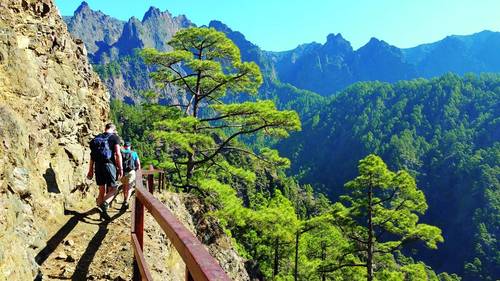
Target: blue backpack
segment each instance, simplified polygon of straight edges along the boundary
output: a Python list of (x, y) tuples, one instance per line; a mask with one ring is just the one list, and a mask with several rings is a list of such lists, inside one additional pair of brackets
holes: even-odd
[(132, 155), (132, 151), (128, 150), (130, 151), (121, 150), (123, 167), (123, 171), (127, 173), (133, 170), (136, 170), (135, 163), (134, 159)]
[(92, 156), (95, 161), (103, 163), (106, 162), (110, 162), (113, 153), (109, 145), (109, 140), (108, 142), (109, 137), (113, 134), (98, 134), (90, 143), (90, 147)]

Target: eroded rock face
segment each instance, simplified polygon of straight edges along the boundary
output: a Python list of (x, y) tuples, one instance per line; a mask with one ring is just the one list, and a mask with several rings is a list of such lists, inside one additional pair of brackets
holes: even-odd
[(2, 0), (0, 4), (0, 280), (33, 280), (39, 270), (34, 258), (44, 245), (49, 228), (62, 222), (63, 204), (70, 205), (93, 201), (75, 190), (85, 185), (84, 177), (89, 155), (87, 148), (91, 136), (102, 129), (109, 113), (109, 95), (87, 61), (87, 53), (82, 41), (73, 41), (55, 5), (49, 0)]
[[(233, 242), (226, 234), (216, 219), (209, 215), (210, 207), (195, 196), (188, 194), (164, 193), (156, 195), (175, 216), (205, 245), (209, 252), (218, 262), (231, 279), (237, 281), (248, 281), (250, 278), (245, 268), (245, 260), (239, 255)], [(166, 238), (166, 245), (162, 245), (165, 251), (172, 253), (165, 257), (164, 260), (158, 259), (161, 263), (167, 265), (165, 273), (161, 271), (153, 273), (158, 275), (158, 280), (173, 280), (171, 281), (183, 280), (185, 267), (180, 257), (176, 252), (170, 242)], [(158, 237), (158, 234), (154, 235), (150, 235), (153, 230), (157, 232), (162, 230), (147, 228), (148, 236)], [(156, 257), (161, 257), (162, 250), (158, 253), (149, 253)], [(154, 268), (161, 268), (158, 265)]]

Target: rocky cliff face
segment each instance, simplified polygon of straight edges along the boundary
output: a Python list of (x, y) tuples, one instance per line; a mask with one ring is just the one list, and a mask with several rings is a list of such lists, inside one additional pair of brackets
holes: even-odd
[[(239, 256), (230, 238), (225, 233), (216, 219), (209, 216), (209, 212), (213, 211), (197, 197), (188, 194), (164, 193), (158, 197), (174, 215), (204, 244), (205, 244), (209, 252), (218, 262), (232, 280), (239, 281), (244, 281), (251, 280), (245, 268), (245, 260)], [(159, 280), (183, 280), (184, 272), (185, 269), (182, 261), (169, 241), (165, 246), (167, 252), (171, 253), (162, 264), (170, 265), (163, 273), (159, 275)], [(152, 229), (147, 235), (151, 237)], [(158, 232), (158, 229), (153, 230)], [(160, 253), (156, 257), (162, 254)]]
[[(151, 7), (145, 14), (141, 22), (133, 16), (125, 25), (121, 36), (117, 43), (110, 47), (115, 48), (121, 56), (133, 54), (133, 50), (136, 48), (152, 47), (164, 51), (168, 50), (171, 48), (166, 44), (178, 30), (194, 25), (183, 15), (176, 17), (172, 16), (168, 11), (161, 12), (158, 8)], [(99, 60), (103, 58), (95, 58)]]
[(5, 0), (0, 2), (0, 280), (33, 280), (38, 271), (34, 256), (44, 245), (49, 227), (60, 223), (64, 205), (84, 204), (93, 200), (74, 191), (85, 187), (84, 176), (89, 154), (86, 147), (91, 136), (102, 129), (108, 114), (109, 95), (88, 62), (87, 53), (82, 41), (72, 39), (54, 4), (49, 0)]

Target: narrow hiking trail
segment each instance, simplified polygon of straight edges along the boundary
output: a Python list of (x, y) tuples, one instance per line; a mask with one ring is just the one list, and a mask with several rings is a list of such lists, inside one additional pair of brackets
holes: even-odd
[[(87, 211), (79, 210), (66, 210), (65, 214), (68, 218), (67, 222), (52, 234), (47, 242), (47, 246), (38, 254), (37, 258), (42, 276), (37, 280), (132, 280), (133, 254), (130, 242), (130, 237), (131, 206), (128, 210), (122, 209), (121, 195), (118, 197), (108, 211), (111, 221), (102, 221), (96, 208)], [(153, 276), (157, 280), (182, 280), (184, 268), (184, 264), (176, 252), (172, 250), (169, 242), (163, 233), (159, 232), (152, 217), (145, 215), (145, 240), (146, 258), (150, 265)]]
[[(92, 207), (91, 201), (73, 209), (65, 209), (63, 218), (59, 224), (48, 226), (49, 231), (44, 248), (40, 250), (35, 258), (40, 268), (40, 275), (36, 280), (131, 280), (133, 268), (133, 251), (131, 243), (131, 213), (135, 196), (131, 197), (129, 209), (122, 209), (123, 197), (121, 193), (116, 196), (114, 201), (108, 210), (111, 220), (107, 221), (101, 220), (98, 210)], [(244, 266), (244, 261), (238, 254), (232, 244), (231, 238), (224, 233), (218, 222), (206, 215), (209, 210), (199, 199), (191, 195), (166, 191), (157, 191), (155, 196), (189, 231), (203, 243), (209, 252), (229, 275), (232, 280), (250, 280)], [(185, 281), (186, 266), (181, 257), (167, 236), (151, 214), (146, 210), (144, 217), (144, 257), (154, 280)]]
[(110, 221), (103, 221), (99, 219), (99, 214), (95, 208), (86, 213), (80, 213), (76, 211), (66, 211), (68, 218), (67, 223), (61, 227), (47, 243), (51, 251), (45, 251), (45, 261), (41, 264), (42, 280), (130, 280), (132, 273), (132, 253), (130, 249), (130, 210), (118, 210), (122, 205), (115, 202), (109, 213), (112, 218)]

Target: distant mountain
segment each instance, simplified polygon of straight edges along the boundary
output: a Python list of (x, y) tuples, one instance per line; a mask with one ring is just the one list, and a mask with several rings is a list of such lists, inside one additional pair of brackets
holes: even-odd
[(356, 77), (356, 81), (371, 81), (376, 80), (388, 82), (392, 82), (414, 78), (418, 76), (418, 74), (413, 65), (406, 63), (402, 51), (398, 48), (390, 45), (384, 41), (379, 40), (375, 38), (371, 38), (367, 44), (358, 49), (355, 53), (356, 60), (353, 67)]
[(89, 53), (92, 54), (98, 51), (100, 45), (112, 45), (118, 40), (122, 33), (124, 22), (109, 16), (99, 11), (95, 11), (90, 8), (87, 2), (82, 2), (80, 6), (75, 11), (73, 16), (69, 17), (63, 17), (71, 34), (75, 37), (82, 39)]
[(437, 42), (433, 43), (420, 45), (416, 47), (402, 50), (407, 62), (417, 66), (417, 70), (420, 75), (426, 77), (433, 77), (448, 72), (453, 72), (462, 75), (468, 72), (472, 72), (476, 73), (483, 72), (500, 72), (500, 32), (485, 31), (465, 36), (456, 36), (458, 35), (449, 36)]
[[(317, 110), (326, 101), (321, 96), (311, 91), (301, 89), (289, 83), (282, 82), (277, 78), (275, 66), (273, 62), (273, 56), (268, 52), (263, 51), (256, 45), (247, 40), (243, 34), (237, 31), (234, 31), (220, 21), (211, 21), (208, 26), (222, 32), (236, 44), (240, 50), (242, 61), (253, 61), (258, 64), (263, 75), (264, 81), (259, 91), (258, 99), (273, 99), (279, 108), (293, 109), (298, 112), (300, 116), (304, 119)], [(245, 99), (252, 99), (252, 97), (245, 97)]]
[[(134, 103), (142, 100), (142, 92), (155, 88), (154, 84), (149, 77), (150, 69), (134, 51), (139, 48), (152, 47), (165, 51), (169, 49), (167, 43), (177, 31), (193, 25), (184, 15), (174, 17), (167, 11), (163, 12), (156, 8), (152, 7), (146, 12), (142, 20), (132, 17), (126, 22), (108, 16), (99, 11), (92, 10), (86, 2), (82, 2), (71, 17), (64, 17), (70, 32), (74, 37), (82, 38), (87, 48), (89, 57), (95, 69), (110, 91), (113, 98), (124, 100), (129, 103)], [(175, 90), (171, 88), (157, 89), (160, 94), (159, 101), (163, 103), (177, 102), (178, 97), (174, 94)]]
[[(177, 31), (195, 25), (184, 15), (173, 17), (169, 12), (152, 7), (146, 12), (142, 20), (132, 17), (126, 23), (105, 15), (101, 12), (91, 10), (87, 3), (83, 2), (72, 17), (65, 17), (70, 32), (76, 37), (80, 37), (86, 44), (90, 58), (96, 70), (109, 89), (113, 98), (121, 99), (129, 103), (134, 103), (142, 100), (142, 92), (154, 88), (154, 84), (148, 76), (152, 69), (146, 65), (136, 53), (137, 48), (152, 47), (164, 51), (169, 50), (167, 43)], [(259, 98), (274, 99), (280, 108), (292, 108), (302, 113), (307, 112), (321, 104), (322, 98), (318, 95), (309, 91), (299, 89), (289, 84), (283, 83), (277, 80), (271, 55), (246, 39), (242, 33), (232, 30), (220, 21), (211, 21), (209, 26), (225, 33), (240, 48), (243, 61), (254, 61), (259, 65), (264, 76), (264, 85), (260, 88)], [(161, 103), (169, 103), (176, 102), (177, 97), (175, 89), (171, 88), (159, 90)], [(106, 34), (116, 35), (115, 29), (121, 24), (120, 36), (106, 36)], [(94, 30), (98, 30), (96, 34), (105, 34), (97, 37), (91, 35)], [(107, 30), (112, 27), (113, 31)]]
[(93, 53), (92, 60), (96, 63), (103, 63), (111, 61), (127, 55), (133, 55), (135, 49), (147, 47), (152, 47), (164, 51), (169, 49), (167, 43), (178, 30), (189, 27), (194, 25), (183, 15), (174, 17), (167, 11), (162, 12), (158, 8), (150, 7), (143, 17), (142, 21), (134, 17), (130, 18), (123, 26), (121, 35), (117, 41), (110, 45), (102, 45), (97, 52)]
[[(402, 50), (374, 37), (365, 45), (355, 51), (349, 42), (339, 34), (329, 34), (324, 44), (314, 43), (303, 44), (292, 50), (280, 52), (270, 52), (262, 50), (256, 45), (246, 39), (242, 33), (232, 30), (220, 21), (211, 21), (209, 26), (225, 33), (240, 47), (243, 60), (254, 61), (260, 66), (266, 80), (260, 97), (276, 97), (279, 101), (280, 92), (276, 96), (275, 88), (269, 88), (274, 83), (283, 84), (328, 96), (337, 92), (358, 81), (375, 81), (392, 82), (422, 77), (428, 78), (452, 72), (462, 75), (468, 72), (500, 72), (500, 32), (485, 31), (467, 36), (449, 36), (440, 41)], [(114, 96), (131, 102), (140, 100), (140, 92), (153, 87), (148, 77), (149, 71), (134, 53), (137, 48), (152, 47), (162, 50), (168, 50), (167, 42), (177, 30), (194, 25), (185, 15), (173, 16), (168, 12), (152, 7), (146, 12), (142, 20), (133, 17), (126, 22), (120, 21), (90, 8), (84, 1), (71, 17), (65, 17), (70, 32), (85, 42), (92, 62), (102, 66), (111, 63), (117, 64), (119, 71), (102, 70), (110, 74), (103, 78)], [(163, 93), (166, 103), (173, 99), (168, 90)], [(142, 74), (139, 68), (146, 69)]]
[(274, 66), (271, 60), (271, 56), (266, 52), (260, 49), (258, 46), (247, 40), (243, 34), (237, 31), (234, 31), (227, 26), (223, 23), (219, 21), (214, 20), (209, 23), (208, 27), (213, 28), (226, 34), (226, 36), (232, 40), (240, 49), (241, 55), (243, 61), (252, 61), (256, 62), (259, 66), (262, 72), (265, 74), (266, 78), (275, 79)]
[(327, 37), (327, 41), (324, 45), (316, 43), (305, 44), (300, 46), (293, 50), (279, 53), (270, 53), (274, 58), (278, 77), (283, 81), (299, 87), (320, 93), (325, 95), (333, 92), (335, 88), (342, 88), (354, 82), (355, 80), (352, 69), (352, 65), (354, 61), (354, 52), (349, 42), (343, 38), (340, 34), (335, 35), (331, 34)]
[(368, 43), (357, 50), (353, 50), (349, 42), (340, 35), (329, 34), (325, 44), (314, 43), (304, 44), (292, 50), (283, 52), (268, 52), (275, 63), (275, 68), (279, 79), (292, 85), (325, 95), (333, 94), (338, 91), (357, 81), (377, 81), (392, 82), (422, 77), (429, 78), (452, 72), (462, 75), (469, 72), (475, 73), (488, 72), (500, 72), (500, 32), (483, 31), (478, 33), (466, 36), (449, 36), (437, 42), (406, 49), (401, 49), (373, 37)]
[(329, 34), (325, 44), (313, 43), (302, 45), (290, 51), (274, 53), (270, 53), (274, 58), (279, 79), (301, 88), (317, 92), (323, 95), (329, 95), (357, 81), (378, 80), (390, 82), (416, 77), (415, 67), (405, 62), (401, 50), (383, 41), (373, 38), (364, 46), (355, 51), (351, 46), (350, 42), (344, 39), (341, 34)]
[(257, 62), (265, 75), (271, 79), (275, 79), (302, 89), (308, 90), (326, 96), (331, 95), (358, 81), (374, 81), (393, 82), (421, 77), (429, 78), (452, 72), (462, 75), (469, 72), (475, 73), (488, 72), (500, 72), (500, 32), (485, 31), (467, 36), (450, 36), (440, 41), (407, 49), (401, 49), (379, 39), (371, 38), (367, 44), (356, 50), (352, 48), (350, 42), (343, 38), (341, 34), (329, 34), (324, 44), (314, 43), (303, 44), (292, 50), (280, 52), (270, 52), (261, 50), (258, 46), (246, 40), (242, 33), (234, 31), (219, 21), (212, 21), (209, 26), (226, 33), (240, 48), (244, 59)]

